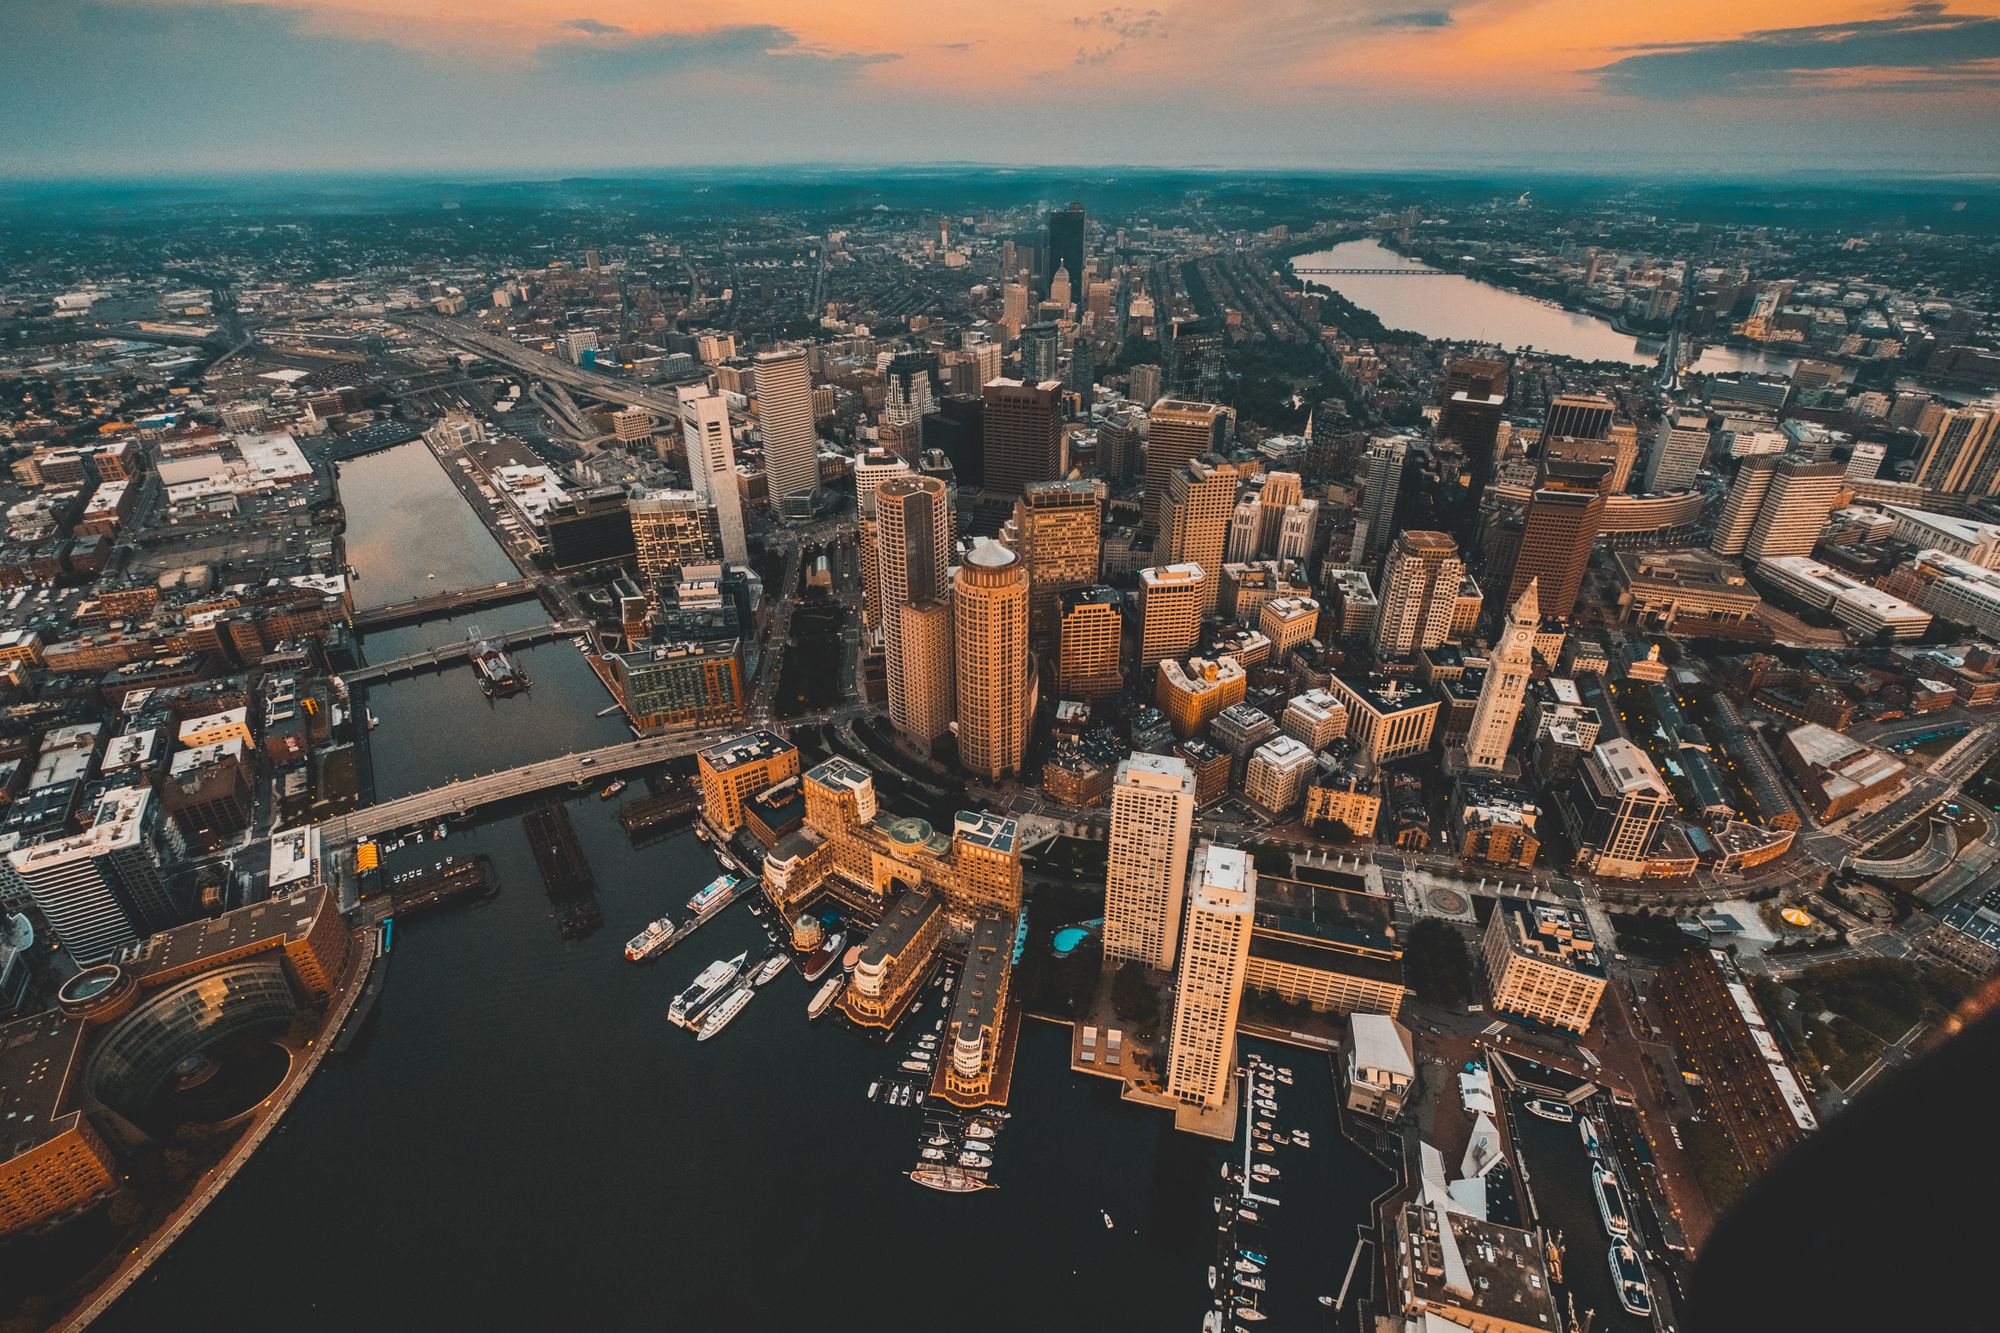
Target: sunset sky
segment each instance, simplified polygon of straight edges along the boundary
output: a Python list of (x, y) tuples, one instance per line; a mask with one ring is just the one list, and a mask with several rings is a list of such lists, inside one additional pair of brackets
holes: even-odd
[(892, 0), (465, 0), (329, 0), (301, 5), (200, 0), (0, 0), (0, 175), (35, 176), (238, 170), (424, 169), (533, 172), (690, 164), (959, 161), (1327, 168), (1532, 166), (1643, 169), (2000, 172), (2000, 0), (1890, 5), (1822, 0), (1665, 0), (1356, 0), (1177, 0), (1102, 9), (1034, 0), (995, 4)]

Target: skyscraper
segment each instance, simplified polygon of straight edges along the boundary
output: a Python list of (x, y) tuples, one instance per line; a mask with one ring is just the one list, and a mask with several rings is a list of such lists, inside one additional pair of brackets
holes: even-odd
[(86, 966), (111, 959), (126, 945), (178, 920), (159, 870), (155, 838), (160, 812), (150, 787), (138, 786), (114, 790), (97, 801), (92, 825), (82, 832), (6, 853), (12, 873), (25, 888), (73, 964)]
[(984, 478), (986, 490), (999, 495), (1019, 495), (1028, 483), (1058, 480), (1063, 474), (1062, 385), (1054, 379), (1033, 383), (997, 378), (983, 387)]
[(1003, 288), (1003, 310), (1002, 321), (1010, 336), (1017, 337), (1027, 325), (1031, 293), (1027, 284), (1022, 282), (1007, 282)]
[(1540, 440), (1543, 445), (1558, 437), (1604, 440), (1609, 437), (1616, 415), (1616, 406), (1610, 399), (1600, 395), (1560, 394), (1551, 401)]
[(919, 432), (922, 417), (931, 411), (940, 397), (937, 356), (934, 352), (902, 352), (892, 358), (885, 373), (885, 399), (881, 419), (886, 423), (912, 428), (906, 435), (913, 443)]
[(1240, 474), (1234, 465), (1212, 458), (1195, 458), (1181, 465), (1170, 478), (1167, 501), (1162, 510), (1154, 551), (1155, 562), (1160, 565), (1198, 564), (1204, 573), (1203, 610), (1213, 610), (1219, 590), (1220, 574)]
[(1913, 479), (1920, 485), (1943, 491), (1982, 497), (2000, 492), (2000, 412), (1982, 408), (1955, 408), (1942, 411), (1920, 454)]
[(989, 782), (1019, 772), (1033, 709), (1033, 675), (1028, 666), (1028, 573), (1017, 555), (999, 542), (982, 539), (960, 564), (953, 589), (954, 648), (957, 694), (957, 739), (962, 767)]
[(1532, 579), (1512, 608), (1496, 649), (1490, 654), (1487, 672), (1467, 735), (1466, 756), (1469, 768), (1496, 770), (1504, 767), (1532, 673), (1534, 641), (1540, 622), (1536, 583)]
[(707, 387), (691, 387), (678, 390), (684, 444), (694, 491), (714, 507), (722, 548), (722, 558), (731, 563), (748, 566), (748, 559), (739, 485), (734, 465), (733, 444), (726, 400)]
[(655, 490), (632, 497), (629, 506), (635, 549), (635, 559), (642, 587), (650, 594), (673, 569), (696, 564), (711, 564), (726, 558), (718, 520), (718, 509), (693, 491)]
[(1776, 470), (1780, 455), (1761, 454), (1744, 459), (1734, 479), (1711, 537), (1710, 549), (1717, 555), (1742, 555)]
[(1256, 551), (1258, 556), (1270, 556), (1275, 554), (1286, 512), (1304, 500), (1302, 480), (1298, 473), (1287, 471), (1272, 471), (1265, 474), (1264, 483), (1256, 496), (1259, 507), (1259, 528)]
[(1033, 384), (1059, 379), (1061, 338), (1060, 326), (1052, 322), (1042, 322), (1025, 326), (1020, 336), (1019, 355), (1022, 381)]
[(1073, 285), (1083, 283), (1085, 273), (1084, 264), (1086, 215), (1082, 202), (1071, 202), (1065, 209), (1052, 211), (1048, 220), (1047, 266), (1051, 285), (1058, 269), (1066, 270)]
[(1173, 473), (1188, 460), (1215, 452), (1222, 442), (1222, 419), (1224, 410), (1214, 404), (1167, 399), (1156, 402), (1151, 410), (1146, 453), (1146, 476), (1142, 506), (1142, 521), (1158, 526)]
[[(924, 643), (906, 627), (912, 608), (936, 606), (946, 600), (946, 572), (951, 546), (951, 516), (944, 484), (935, 478), (907, 475), (885, 481), (875, 494), (878, 577), (891, 721), (903, 732), (927, 743), (943, 734), (952, 715), (948, 651), (940, 659), (933, 643)], [(925, 627), (935, 630), (936, 611), (926, 611)]]
[(1398, 534), (1385, 565), (1372, 644), (1378, 659), (1401, 657), (1442, 644), (1449, 636), (1465, 567), (1453, 537), (1433, 530), (1413, 530)]
[(790, 515), (811, 515), (819, 481), (818, 445), (809, 372), (803, 351), (794, 349), (762, 353), (755, 358), (755, 383), (770, 500), (774, 510)]
[(1141, 614), (1139, 670), (1154, 666), (1162, 659), (1181, 657), (1188, 653), (1199, 639), (1203, 608), (1204, 572), (1196, 565), (1182, 564), (1140, 570)]
[(1542, 612), (1566, 623), (1572, 615), (1602, 522), (1609, 469), (1601, 465), (1544, 461), (1539, 485), (1528, 504), (1506, 598), (1508, 605), (1516, 603), (1531, 580), (1539, 583), (1538, 598)]
[(1809, 555), (1819, 539), (1835, 501), (1845, 482), (1845, 466), (1836, 462), (1814, 462), (1800, 455), (1786, 455), (1779, 461), (1748, 536), (1743, 554), (1754, 561), (1788, 555)]
[(1157, 970), (1170, 969), (1175, 961), (1183, 915), (1196, 791), (1195, 777), (1184, 759), (1139, 752), (1120, 763), (1112, 786), (1103, 955), (1107, 965), (1133, 961)]
[(1187, 1105), (1216, 1110), (1226, 1103), (1235, 1068), (1236, 1031), (1248, 961), (1255, 904), (1256, 873), (1246, 853), (1206, 842), (1196, 850), (1189, 874), (1187, 917), (1179, 958), (1178, 985), (1168, 1063), (1167, 1092)]
[(1692, 413), (1674, 413), (1662, 419), (1657, 428), (1642, 487), (1646, 493), (1663, 494), (1684, 491), (1692, 488), (1711, 441), (1708, 417)]
[(1220, 395), (1222, 386), (1223, 358), (1223, 331), (1218, 321), (1206, 319), (1177, 322), (1168, 346), (1168, 391), (1180, 398), (1209, 401)]
[(1106, 489), (1101, 481), (1080, 479), (1030, 483), (1016, 502), (1013, 519), (1013, 542), (1025, 564), (1030, 582), (1030, 639), (1036, 649), (1046, 649), (1056, 644), (1059, 600), (1063, 592), (1096, 584), (1099, 575), (1101, 511)]
[(1383, 437), (1371, 442), (1362, 456), (1362, 480), (1364, 492), (1358, 520), (1364, 529), (1360, 550), (1364, 561), (1372, 562), (1389, 544), (1394, 535), (1394, 519), (1407, 450), (1405, 442), (1398, 437)]
[(1108, 587), (1097, 586), (1064, 592), (1059, 597), (1060, 618), (1057, 663), (1057, 690), (1060, 698), (1089, 701), (1118, 694), (1124, 685), (1121, 661), (1124, 616), (1122, 594)]

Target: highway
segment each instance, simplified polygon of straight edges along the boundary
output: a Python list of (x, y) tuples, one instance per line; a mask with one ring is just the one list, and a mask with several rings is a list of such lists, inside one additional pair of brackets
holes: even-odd
[(610, 404), (642, 406), (666, 421), (680, 421), (679, 401), (674, 395), (588, 370), (564, 360), (524, 346), (503, 335), (487, 331), (470, 322), (412, 314), (404, 322), (452, 344), (528, 374)]

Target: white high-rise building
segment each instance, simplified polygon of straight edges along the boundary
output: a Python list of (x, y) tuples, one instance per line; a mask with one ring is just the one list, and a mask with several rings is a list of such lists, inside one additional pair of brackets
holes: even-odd
[(1845, 484), (1843, 464), (1814, 461), (1795, 455), (1780, 459), (1743, 550), (1747, 559), (1760, 560), (1786, 555), (1809, 555), (1823, 532), (1836, 498)]
[(1178, 986), (1168, 1063), (1167, 1092), (1185, 1104), (1214, 1109), (1226, 1104), (1235, 1065), (1236, 1031), (1248, 961), (1254, 913), (1256, 873), (1246, 852), (1206, 843), (1196, 850), (1188, 878), (1188, 908), (1178, 967)]
[(1711, 443), (1711, 433), (1707, 417), (1696, 414), (1675, 414), (1663, 419), (1657, 429), (1643, 484), (1645, 493), (1661, 494), (1685, 491), (1692, 488)]
[(819, 481), (818, 445), (809, 372), (803, 351), (793, 350), (762, 353), (755, 360), (755, 384), (770, 500), (773, 508), (782, 512), (809, 512)]
[(1398, 534), (1385, 566), (1373, 642), (1378, 658), (1400, 657), (1441, 644), (1449, 637), (1465, 568), (1454, 539), (1442, 532), (1417, 530)]
[(1473, 769), (1503, 769), (1532, 673), (1535, 637), (1540, 623), (1536, 581), (1531, 579), (1512, 609), (1495, 651), (1490, 655), (1486, 677), (1477, 702), (1466, 740), (1467, 764)]
[(1316, 538), (1319, 504), (1318, 500), (1302, 500), (1289, 506), (1283, 511), (1275, 554), (1279, 561), (1297, 561), (1303, 564), (1310, 564)]
[(95, 807), (92, 826), (83, 832), (6, 853), (9, 870), (32, 899), (74, 965), (87, 966), (114, 958), (126, 945), (176, 921), (177, 916), (160, 875), (153, 833), (159, 819), (151, 787), (120, 788), (103, 796)]
[(693, 489), (715, 509), (725, 562), (744, 566), (749, 564), (727, 403), (723, 397), (707, 387), (688, 387), (678, 390), (684, 442)]
[(908, 462), (898, 454), (882, 449), (869, 449), (856, 461), (854, 471), (858, 517), (864, 521), (876, 518), (876, 493), (883, 484), (892, 478), (911, 474), (912, 470)]
[(1182, 758), (1138, 752), (1119, 764), (1112, 788), (1103, 954), (1107, 963), (1136, 962), (1163, 971), (1173, 966), (1180, 935), (1196, 790), (1193, 772)]

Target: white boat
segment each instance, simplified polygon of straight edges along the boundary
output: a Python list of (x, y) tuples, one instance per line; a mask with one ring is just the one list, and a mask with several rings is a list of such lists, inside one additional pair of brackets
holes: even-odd
[(1260, 1292), (1265, 1290), (1267, 1285), (1265, 1279), (1259, 1275), (1245, 1274), (1237, 1277), (1235, 1281), (1239, 1286), (1246, 1289)]
[(726, 873), (717, 877), (691, 897), (687, 904), (687, 909), (699, 915), (703, 915), (721, 905), (741, 883), (738, 877)]
[(990, 1167), (991, 1160), (973, 1152), (960, 1152), (958, 1159), (958, 1164), (965, 1167), (980, 1168)]
[(1593, 1190), (1602, 1222), (1609, 1236), (1616, 1241), (1629, 1235), (1630, 1226), (1623, 1194), (1615, 1175), (1598, 1160), (1592, 1159)]
[(670, 917), (663, 916), (647, 925), (644, 930), (629, 940), (625, 950), (625, 957), (632, 962), (642, 962), (655, 956), (669, 946), (673, 938), (674, 924)]
[(867, 1092), (867, 1098), (872, 1102), (876, 1096), (880, 1086), (880, 1081), (876, 1080), (871, 1082)]
[(1255, 1274), (1263, 1271), (1261, 1266), (1246, 1258), (1238, 1258), (1235, 1264), (1236, 1271), (1245, 1274)]
[(670, 1004), (669, 1015), (672, 1021), (688, 1027), (695, 1026), (709, 1006), (720, 1000), (740, 975), (747, 961), (747, 951), (730, 960), (719, 960), (708, 965)]
[(1247, 1207), (1238, 1208), (1238, 1216), (1244, 1220), (1254, 1222), (1259, 1221), (1259, 1216), (1255, 1210)]
[(1280, 1168), (1274, 1165), (1258, 1163), (1253, 1168), (1253, 1174), (1260, 1180), (1266, 1180), (1278, 1178), (1281, 1174)]
[(1609, 1249), (1608, 1261), (1614, 1292), (1623, 1308), (1631, 1315), (1642, 1318), (1650, 1317), (1653, 1309), (1649, 1286), (1636, 1252), (1630, 1244), (1623, 1242), (1614, 1242)]
[(1297, 1146), (1310, 1148), (1311, 1142), (1309, 1133), (1302, 1130), (1292, 1132), (1292, 1137), (1293, 1141)]
[(942, 1135), (935, 1135), (927, 1140), (928, 1146), (937, 1147), (949, 1147), (952, 1141), (949, 1137)]
[(968, 1125), (965, 1132), (968, 1138), (979, 1140), (992, 1140), (995, 1136), (995, 1131), (990, 1127), (974, 1121), (972, 1124)]
[(1207, 1272), (1209, 1289), (1214, 1289), (1217, 1284), (1219, 1275), (1215, 1265), (1209, 1265)]
[(1264, 1142), (1260, 1142), (1255, 1145), (1256, 1151), (1267, 1154), (1275, 1154), (1275, 1149), (1268, 1143)]
[(1236, 1317), (1250, 1322), (1258, 1322), (1263, 1321), (1268, 1317), (1253, 1305), (1240, 1304), (1235, 1311)]
[(1523, 1106), (1528, 1112), (1541, 1118), (1559, 1123), (1569, 1123), (1575, 1120), (1577, 1114), (1574, 1107), (1567, 1102), (1546, 1098), (1531, 1098), (1524, 1101)]
[(1224, 1327), (1223, 1316), (1220, 1310), (1211, 1309), (1204, 1316), (1202, 1326), (1202, 1333), (1223, 1333)]
[(941, 1162), (947, 1160), (947, 1154), (938, 1148), (925, 1147), (921, 1152), (921, 1158), (930, 1161)]
[(915, 1073), (928, 1073), (931, 1067), (928, 1062), (912, 1059), (901, 1061), (901, 1066), (904, 1070)]
[(1588, 1114), (1580, 1114), (1577, 1118), (1579, 1134), (1588, 1154), (1595, 1159), (1601, 1154), (1600, 1142), (1595, 1123)]
[(816, 1019), (824, 1014), (833, 1003), (846, 983), (846, 976), (836, 975), (825, 983), (809, 1003), (808, 1008), (809, 1019)]
[(1108, 1212), (1101, 1212), (1106, 1229), (1109, 1230), (1114, 1229), (1114, 1223)]
[(716, 1035), (739, 1015), (754, 996), (754, 990), (747, 985), (733, 991), (715, 1006), (701, 1022), (697, 1035), (697, 1041), (705, 1041)]
[(753, 984), (759, 987), (763, 986), (791, 965), (791, 957), (783, 952), (774, 954), (759, 967), (753, 978)]

